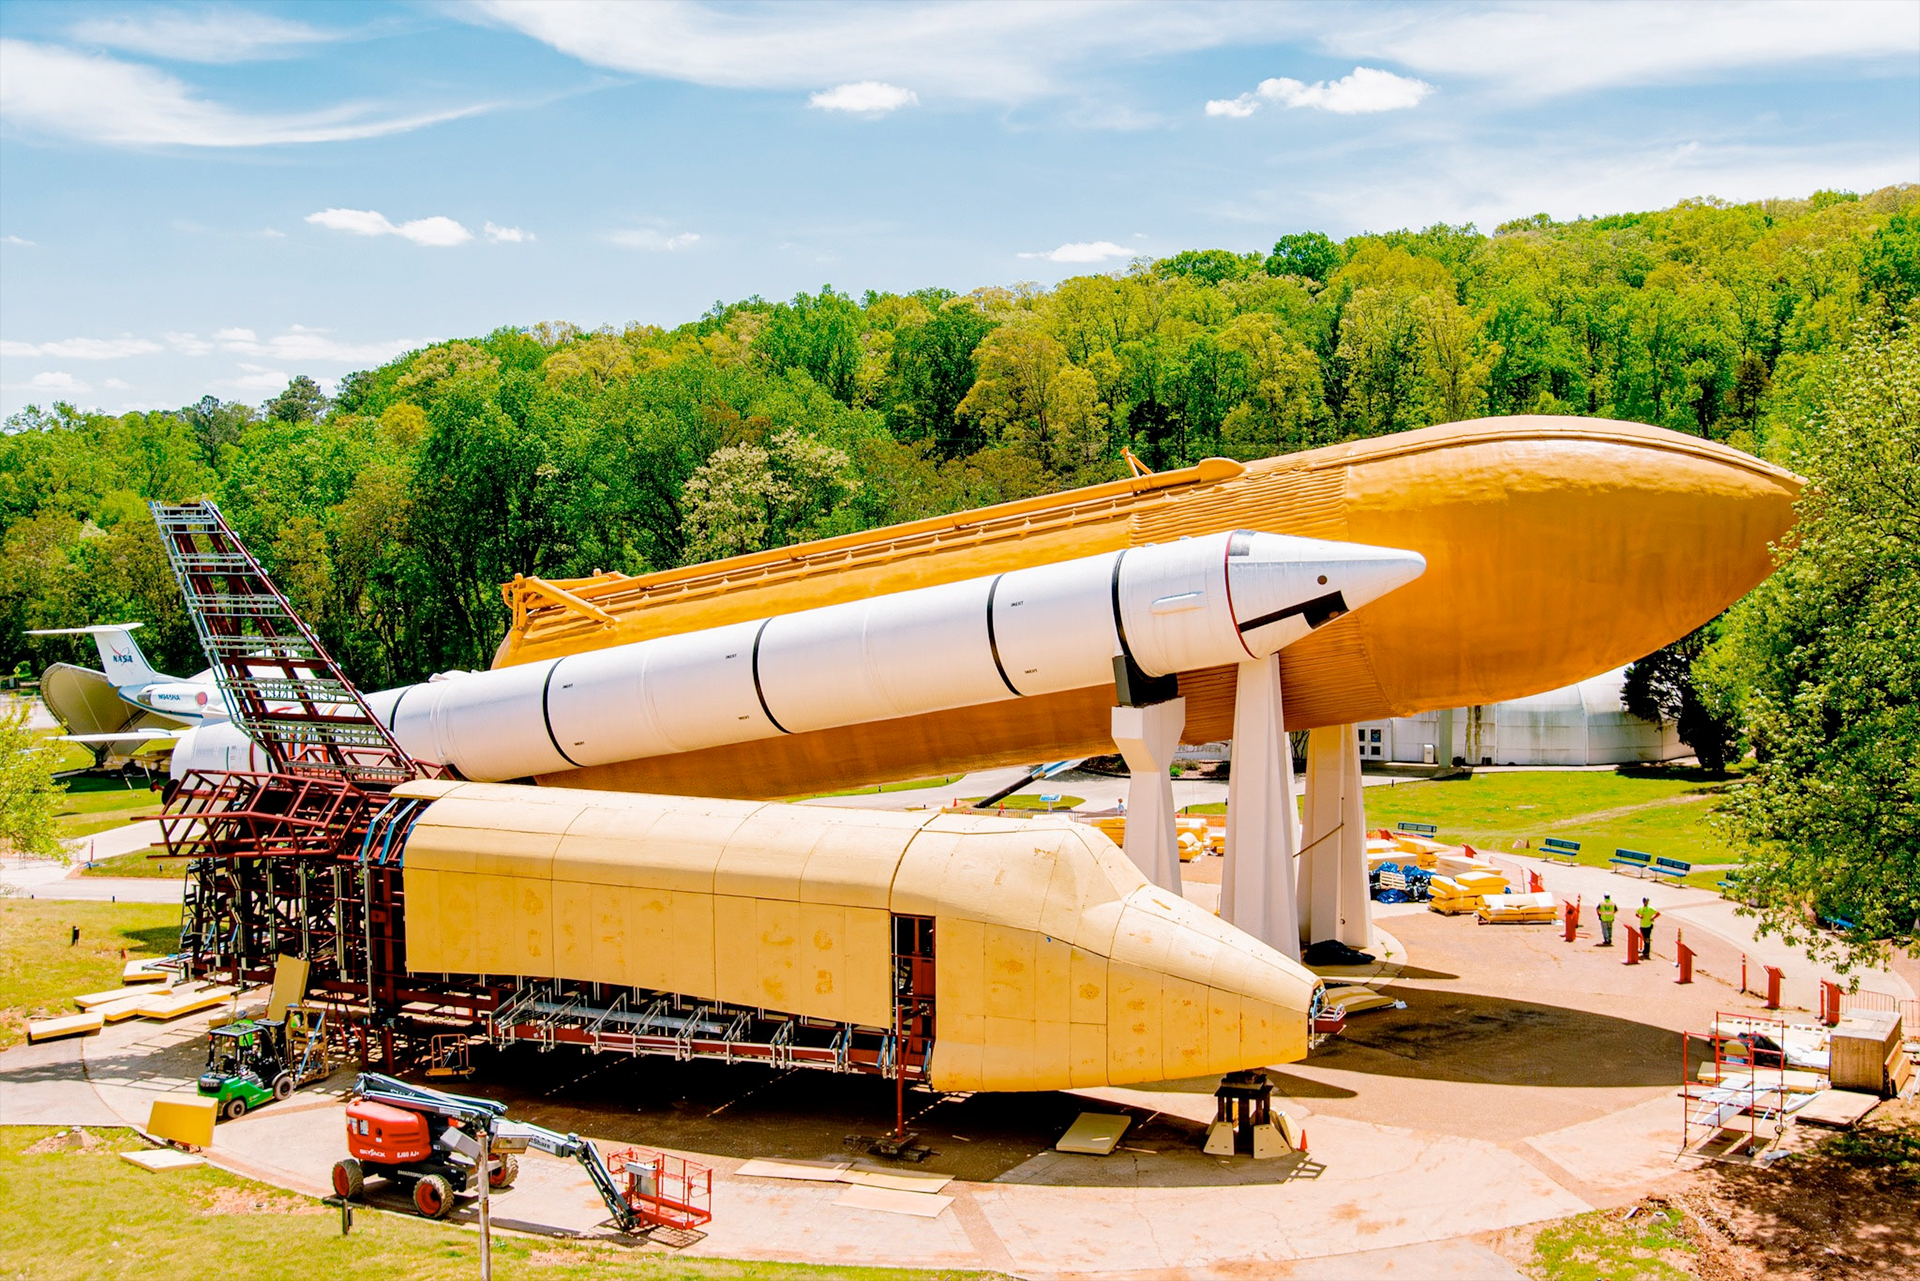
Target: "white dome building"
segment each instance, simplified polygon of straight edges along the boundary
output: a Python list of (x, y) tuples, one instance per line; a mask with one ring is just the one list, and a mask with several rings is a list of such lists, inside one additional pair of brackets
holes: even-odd
[(1658, 725), (1628, 713), (1623, 702), (1624, 666), (1570, 686), (1504, 703), (1425, 713), (1411, 717), (1358, 724), (1362, 761), (1446, 764), (1459, 757), (1471, 765), (1601, 765), (1662, 762), (1690, 756), (1692, 751), (1678, 739), (1674, 723)]

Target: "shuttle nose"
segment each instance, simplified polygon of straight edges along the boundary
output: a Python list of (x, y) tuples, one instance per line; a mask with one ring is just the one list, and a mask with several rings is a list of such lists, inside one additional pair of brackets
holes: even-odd
[(1426, 570), (1426, 559), (1421, 553), (1403, 549), (1242, 531), (1231, 536), (1227, 570), (1235, 623), (1248, 650), (1259, 657), (1272, 653), (1339, 617), (1361, 607), (1419, 578)]

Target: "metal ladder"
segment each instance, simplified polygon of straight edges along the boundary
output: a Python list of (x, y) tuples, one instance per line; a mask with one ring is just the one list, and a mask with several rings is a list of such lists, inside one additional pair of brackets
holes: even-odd
[(266, 751), (277, 772), (323, 776), (389, 786), (418, 777), (421, 772), (369, 709), (361, 696), (228, 526), (215, 504), (205, 500), (175, 505), (149, 504), (191, 618), (233, 722)]

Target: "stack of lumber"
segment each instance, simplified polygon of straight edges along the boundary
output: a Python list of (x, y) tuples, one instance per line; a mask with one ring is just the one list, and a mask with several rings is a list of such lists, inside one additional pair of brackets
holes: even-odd
[(172, 973), (163, 971), (156, 974), (145, 973), (125, 987), (81, 994), (70, 998), (82, 1013), (61, 1015), (28, 1023), (28, 1038), (31, 1044), (63, 1037), (97, 1034), (105, 1025), (137, 1017), (163, 1022), (215, 1006), (232, 997), (238, 989), (231, 986), (215, 986), (199, 981), (176, 983)]
[(1560, 917), (1557, 901), (1553, 895), (1546, 893), (1525, 893), (1521, 894), (1501, 894), (1484, 898), (1482, 907), (1476, 910), (1480, 920), (1485, 923), (1552, 923)]
[(1476, 912), (1485, 905), (1481, 894), (1470, 889), (1451, 876), (1437, 875), (1432, 878), (1430, 885), (1431, 896), (1429, 907), (1431, 911), (1443, 914), (1459, 914)]

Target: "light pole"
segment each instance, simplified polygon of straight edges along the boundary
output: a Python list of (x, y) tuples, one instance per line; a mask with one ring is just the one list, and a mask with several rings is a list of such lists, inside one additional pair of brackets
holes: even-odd
[(479, 1185), (478, 1211), (480, 1235), (480, 1281), (491, 1281), (489, 1192), (491, 1180), (492, 1131), (490, 1126), (481, 1126), (479, 1157), (477, 1165)]

